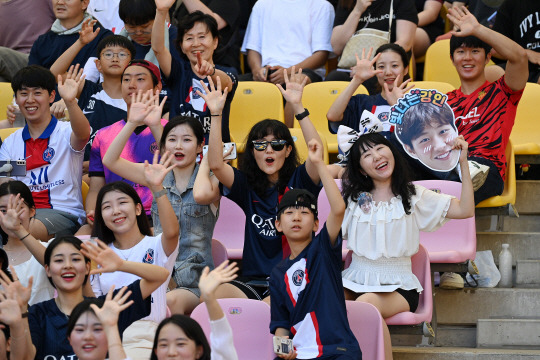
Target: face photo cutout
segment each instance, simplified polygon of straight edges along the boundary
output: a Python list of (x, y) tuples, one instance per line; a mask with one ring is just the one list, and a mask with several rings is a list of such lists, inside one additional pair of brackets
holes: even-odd
[(398, 102), (392, 109), (389, 121), (395, 125), (395, 134), (407, 154), (411, 157), (418, 160), (429, 169), (444, 172), (450, 171), (456, 167), (459, 160), (460, 150), (453, 150), (454, 140), (458, 135), (454, 114), (447, 102), (447, 96), (435, 90), (413, 89), (402, 98)]
[(373, 199), (372, 195), (368, 192), (362, 192), (358, 197), (358, 203), (361, 209), (364, 214), (369, 214), (371, 211), (372, 207)]

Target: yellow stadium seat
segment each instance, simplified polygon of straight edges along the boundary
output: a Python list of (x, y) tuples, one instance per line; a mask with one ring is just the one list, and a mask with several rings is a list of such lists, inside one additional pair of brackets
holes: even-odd
[(284, 122), (283, 99), (281, 93), (276, 85), (270, 83), (251, 81), (253, 82), (239, 82), (231, 106), (229, 121), (229, 127), (231, 135), (237, 143), (237, 151), (243, 152), (245, 146), (244, 142), (252, 126), (258, 122), (265, 119), (275, 119)]
[(540, 155), (540, 125), (537, 120), (538, 116), (538, 102), (540, 99), (540, 85), (533, 83), (527, 83), (522, 97), (518, 105), (515, 121), (510, 137), (514, 146), (514, 151), (516, 155)]
[(82, 181), (81, 192), (82, 194), (83, 204), (86, 204), (86, 198), (89, 191), (89, 185), (84, 181)]
[[(428, 49), (425, 56), (424, 69), (424, 75), (423, 79), (426, 81), (434, 81), (445, 82), (453, 85), (455, 89), (459, 88), (461, 85), (459, 76), (450, 58), (450, 39), (445, 39), (433, 43)], [(491, 60), (487, 66), (495, 64)]]
[[(301, 128), (293, 128), (289, 130), (295, 142), (295, 144), (301, 163), (305, 162), (308, 156), (308, 148), (306, 143)], [(323, 144), (323, 150), (324, 160), (325, 164), (329, 164), (329, 159), (327, 142), (321, 132), (318, 132)]]
[(507, 165), (506, 176), (503, 193), (501, 195), (492, 197), (481, 202), (475, 207), (479, 208), (503, 207), (509, 204), (514, 205), (516, 201), (516, 178), (515, 165), (514, 150), (512, 140), (509, 141), (506, 148), (506, 157)]
[(415, 85), (414, 89), (434, 89), (439, 91), (440, 92), (445, 94), (455, 89), (456, 88), (452, 85), (448, 83), (441, 82), (435, 81), (416, 81), (409, 83)]
[(11, 83), (5, 82), (0, 82), (0, 120), (2, 119), (6, 119), (6, 116), (7, 106), (11, 104), (13, 100), (13, 92), (11, 87)]
[(19, 127), (15, 128), (10, 128), (0, 129), (0, 139), (3, 141), (10, 135), (14, 132), (19, 129), (22, 129)]
[[(304, 89), (302, 103), (310, 112), (310, 118), (317, 130), (321, 134), (321, 138), (325, 138), (328, 145), (328, 152), (334, 154), (338, 154), (338, 149), (337, 136), (329, 131), (328, 126), (328, 122), (326, 115), (331, 106), (337, 97), (349, 84), (349, 82), (343, 81), (330, 81), (326, 82), (320, 82), (308, 84)], [(355, 94), (368, 94), (368, 90), (362, 85), (356, 90)], [(295, 121), (294, 128), (299, 128), (300, 126), (298, 121)]]

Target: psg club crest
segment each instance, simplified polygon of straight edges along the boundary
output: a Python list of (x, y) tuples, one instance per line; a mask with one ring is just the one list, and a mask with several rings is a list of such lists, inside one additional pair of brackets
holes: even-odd
[(43, 160), (47, 162), (50, 162), (54, 156), (55, 155), (55, 151), (52, 147), (48, 147), (43, 153)]
[(294, 284), (294, 285), (299, 286), (302, 284), (305, 274), (303, 270), (299, 269), (300, 270), (297, 270), (293, 273), (292, 280)]
[(149, 248), (146, 252), (142, 260), (143, 263), (152, 264), (154, 263), (154, 250)]

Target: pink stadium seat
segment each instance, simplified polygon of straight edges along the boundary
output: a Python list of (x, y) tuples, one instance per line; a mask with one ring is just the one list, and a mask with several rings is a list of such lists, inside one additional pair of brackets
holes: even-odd
[[(419, 250), (412, 258), (412, 270), (420, 282), (424, 290), (420, 295), (418, 308), (415, 313), (409, 312), (405, 312), (399, 313), (385, 320), (388, 325), (415, 325), (424, 322), (431, 322), (433, 309), (432, 286), (431, 279), (429, 255), (424, 247), (420, 244)], [(349, 267), (352, 257), (352, 251), (349, 251), (345, 260), (345, 268)]]
[(243, 250), (244, 242), (245, 215), (242, 209), (232, 201), (225, 197), (221, 197), (219, 215), (213, 234), (213, 238), (218, 240), (223, 244), (226, 249), (230, 259), (241, 259)]
[(359, 343), (362, 353), (362, 358), (372, 360), (384, 360), (385, 356), (383, 334), (382, 318), (378, 310), (371, 304), (353, 301), (346, 301), (349, 324), (353, 332)]
[[(476, 237), (475, 216), (470, 218), (457, 220), (453, 219), (449, 221), (435, 232), (420, 232), (420, 242), (425, 247), (428, 252), (431, 263), (463, 263), (476, 257)], [(415, 184), (460, 198), (461, 193), (461, 183), (457, 182), (438, 180), (425, 180), (415, 182)]]
[[(273, 351), (272, 336), (269, 331), (270, 317), (270, 307), (262, 301), (246, 299), (219, 299), (218, 301), (224, 312), (233, 331), (234, 343), (238, 356), (239, 360), (266, 359), (271, 359), (275, 357)], [(210, 324), (206, 306), (203, 302), (195, 308), (190, 316), (199, 323), (204, 331), (208, 339), (210, 339)]]
[[(327, 219), (330, 209), (328, 199), (324, 188), (322, 188), (319, 194), (318, 201), (318, 209), (319, 227), (318, 231), (320, 231)], [(346, 245), (347, 247), (347, 241), (343, 241), (342, 248), (342, 259), (344, 260), (346, 256), (348, 251)], [(341, 179), (336, 179), (335, 181), (341, 190)]]
[(212, 254), (214, 265), (217, 266), (223, 262), (228, 259), (228, 254), (227, 250), (223, 244), (219, 241), (216, 239), (212, 239)]

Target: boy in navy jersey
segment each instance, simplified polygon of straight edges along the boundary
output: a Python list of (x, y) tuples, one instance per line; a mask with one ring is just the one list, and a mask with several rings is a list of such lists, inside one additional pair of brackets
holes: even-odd
[(361, 353), (358, 343), (349, 327), (346, 311), (341, 275), (341, 251), (342, 247), (341, 226), (345, 210), (345, 204), (338, 188), (323, 162), (322, 145), (315, 140), (310, 140), (309, 145), (309, 158), (316, 167), (330, 202), (330, 213), (325, 224), (318, 235), (314, 236), (314, 232), (318, 229), (317, 208), (317, 198), (305, 189), (292, 189), (285, 193), (279, 204), (276, 222), (276, 229), (286, 235), (292, 254), (279, 263), (272, 271), (270, 278), (271, 310), (270, 330), (277, 336), (288, 338), (292, 333), (294, 349), (289, 354), (278, 356), (285, 359), (337, 359), (344, 360), (361, 359)]

